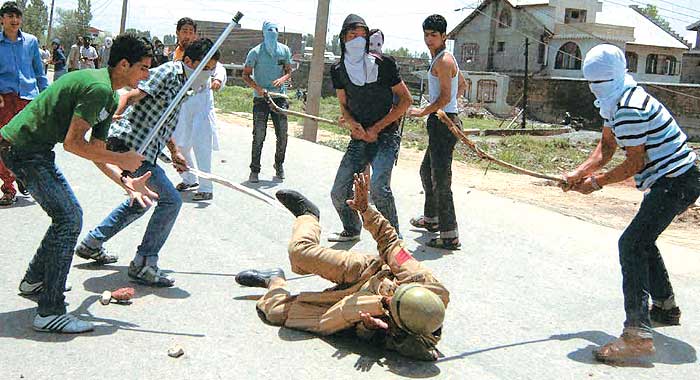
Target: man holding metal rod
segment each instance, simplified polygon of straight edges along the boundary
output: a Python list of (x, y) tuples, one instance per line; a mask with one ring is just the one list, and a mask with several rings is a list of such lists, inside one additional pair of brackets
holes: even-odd
[[(137, 170), (144, 157), (133, 150), (121, 153), (108, 151), (105, 143), (111, 119), (118, 106), (115, 90), (127, 86), (136, 87), (139, 81), (147, 78), (151, 60), (151, 51), (133, 35), (122, 35), (115, 39), (108, 69), (84, 70), (66, 74), (66, 79), (56, 82), (41, 93), (0, 131), (0, 154), (4, 163), (25, 184), (28, 191), (51, 218), (51, 223), (19, 286), (20, 293), (26, 295), (39, 295), (38, 312), (33, 321), (33, 328), (41, 332), (78, 333), (93, 330), (93, 325), (66, 312), (64, 290), (72, 259), (72, 253), (82, 227), (82, 210), (70, 186), (55, 163), (54, 145), (62, 142), (65, 150), (93, 162), (118, 183), (138, 202), (148, 202), (158, 196), (145, 186), (151, 174), (145, 172), (138, 178), (121, 177), (122, 170)], [(91, 130), (90, 141), (85, 141), (85, 135)]]
[[(258, 183), (261, 166), (260, 161), (267, 128), (268, 116), (272, 118), (277, 139), (274, 168), (278, 179), (283, 180), (285, 176), (283, 167), (286, 151), (288, 127), (286, 114), (272, 113), (265, 92), (286, 93), (286, 82), (291, 78), (291, 52), (287, 46), (278, 42), (278, 26), (274, 23), (265, 20), (263, 27), (263, 42), (250, 50), (247, 56), (243, 73), (243, 80), (254, 90), (253, 123), (253, 138), (249, 182)], [(286, 97), (272, 95), (272, 101), (279, 107), (283, 109), (289, 108)]]
[[(180, 113), (178, 109), (183, 101), (177, 99), (177, 94), (214, 44), (209, 39), (200, 39), (188, 44), (182, 61), (168, 62), (151, 70), (149, 79), (140, 83), (136, 89), (121, 96), (117, 112), (118, 118), (110, 127), (108, 143), (110, 149), (119, 151), (139, 148), (146, 144), (143, 161), (134, 174), (153, 173), (146, 184), (160, 196), (134, 258), (129, 265), (128, 275), (132, 280), (148, 286), (169, 287), (174, 285), (174, 281), (166, 276), (158, 267), (158, 255), (174, 225), (182, 203), (180, 195), (156, 161), (161, 151), (166, 145), (170, 151), (174, 166), (181, 172), (187, 169), (186, 160), (178, 149), (172, 136)], [(130, 192), (130, 198), (123, 202), (95, 228), (89, 232), (76, 249), (75, 254), (81, 258), (94, 260), (100, 264), (116, 263), (117, 257), (108, 253), (102, 245), (145, 213), (152, 203), (149, 198), (137, 203)], [(190, 87), (195, 88), (207, 83), (220, 56), (217, 50)], [(175, 101), (177, 105), (163, 126), (151, 141), (147, 141), (148, 134), (157, 126), (159, 119), (169, 105)]]

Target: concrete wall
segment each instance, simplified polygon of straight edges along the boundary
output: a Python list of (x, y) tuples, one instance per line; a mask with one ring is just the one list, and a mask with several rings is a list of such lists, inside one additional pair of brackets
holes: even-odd
[[(563, 119), (565, 112), (570, 112), (572, 116), (578, 116), (584, 118), (585, 128), (600, 129), (602, 125), (602, 119), (598, 113), (598, 109), (593, 106), (594, 97), (588, 87), (588, 83), (582, 79), (560, 78), (532, 78), (529, 82), (529, 112), (532, 117), (545, 122), (558, 123)], [(700, 141), (700, 100), (682, 95), (684, 94), (700, 98), (700, 85), (657, 83), (641, 83), (645, 90), (662, 102), (673, 115), (686, 133), (696, 141)], [(508, 104), (514, 104), (522, 93), (523, 77), (512, 75), (510, 82), (507, 100)]]
[[(263, 38), (261, 30), (251, 29), (235, 28), (231, 33), (221, 47), (220, 50), (222, 57), (221, 61), (224, 63), (230, 63), (243, 64), (249, 50), (262, 42)], [(215, 41), (229, 24), (227, 23), (197, 20), (198, 31), (198, 35)], [(299, 54), (303, 54), (302, 43), (302, 35), (298, 33), (286, 33), (280, 32), (278, 41), (285, 44), (290, 48), (292, 55)]]
[[(682, 49), (677, 49), (630, 44), (626, 44), (627, 51), (636, 53), (638, 56), (638, 65), (636, 73), (631, 72), (630, 74), (639, 82), (654, 82), (677, 83), (681, 83), (681, 78), (680, 73), (682, 69), (682, 65), (683, 53), (688, 50)], [(660, 68), (664, 63), (662, 56), (672, 56), (676, 58), (677, 71), (677, 75), (648, 74), (645, 72), (647, 59), (650, 54), (657, 54), (659, 57), (658, 64)]]
[(680, 79), (682, 83), (691, 83), (700, 84), (700, 50), (693, 50), (683, 55), (682, 62), (681, 75), (681, 79)]

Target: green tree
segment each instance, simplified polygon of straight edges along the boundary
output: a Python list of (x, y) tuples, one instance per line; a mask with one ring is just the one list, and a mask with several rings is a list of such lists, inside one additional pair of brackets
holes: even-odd
[(172, 45), (176, 44), (177, 40), (176, 35), (171, 34), (167, 34), (163, 36), (163, 41), (164, 45)]
[(151, 38), (151, 34), (150, 31), (143, 31), (132, 28), (129, 28), (125, 30), (125, 33), (128, 33), (136, 35), (138, 37), (144, 37), (148, 39), (150, 42)]
[(672, 29), (671, 28), (670, 23), (666, 20), (660, 15), (656, 6), (652, 5), (646, 5), (646, 7), (642, 8), (641, 9), (642, 12), (654, 20), (668, 30)]
[(383, 53), (394, 57), (411, 57), (413, 56), (409, 50), (410, 49), (403, 47), (401, 47), (397, 49), (389, 49), (387, 48), (383, 49)]
[(303, 36), (304, 43), (304, 47), (313, 47), (314, 38), (313, 34), (307, 34)]
[(90, 0), (78, 0), (78, 8), (74, 10), (57, 8), (56, 12), (58, 15), (55, 36), (61, 40), (64, 47), (68, 48), (75, 43), (78, 36), (86, 36), (92, 18), (91, 9), (90, 11), (91, 4)]
[(341, 50), (340, 46), (339, 35), (337, 34), (332, 36), (330, 40), (326, 42), (326, 51), (328, 51), (332, 52), (336, 55), (341, 55)]

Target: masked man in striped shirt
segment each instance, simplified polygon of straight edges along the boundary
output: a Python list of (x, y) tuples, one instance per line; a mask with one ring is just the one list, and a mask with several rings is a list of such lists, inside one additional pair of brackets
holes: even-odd
[[(637, 214), (622, 235), (618, 242), (623, 281), (623, 290), (626, 319), (622, 336), (594, 351), (595, 358), (600, 361), (612, 361), (650, 355), (655, 353), (651, 330), (652, 321), (667, 325), (679, 325), (680, 309), (675, 305), (674, 294), (663, 259), (655, 243), (657, 238), (679, 214), (685, 211), (700, 195), (700, 173), (695, 163), (696, 155), (686, 144), (687, 138), (665, 106), (648, 94), (626, 72), (625, 54), (616, 46), (604, 44), (594, 47), (587, 55), (583, 64), (583, 74), (596, 98), (595, 104), (604, 120), (602, 139), (589, 158), (575, 170), (565, 175), (568, 184), (565, 189), (588, 194), (601, 189), (606, 185), (622, 181), (633, 176), (639, 190), (647, 192)], [(595, 173), (612, 159), (617, 144), (625, 150), (626, 158), (621, 164), (604, 173)], [(652, 301), (651, 311), (648, 304), (648, 295)]]

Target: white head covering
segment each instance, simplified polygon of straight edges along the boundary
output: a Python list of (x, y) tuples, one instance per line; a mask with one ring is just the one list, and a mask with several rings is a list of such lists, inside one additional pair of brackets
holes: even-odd
[(104, 46), (109, 49), (110, 48), (112, 47), (113, 43), (113, 39), (110, 37), (106, 37), (104, 41)]
[(374, 34), (370, 35), (369, 40), (369, 48), (370, 52), (375, 53), (382, 54), (382, 47), (384, 43), (383, 39), (383, 35), (381, 31), (376, 31)]
[(369, 83), (375, 83), (378, 79), (378, 65), (375, 57), (366, 53), (367, 40), (363, 37), (358, 37), (345, 43), (345, 50), (343, 56), (343, 63), (350, 79), (352, 83), (358, 86), (363, 86)]
[(631, 87), (637, 86), (637, 82), (627, 73), (626, 62), (625, 56), (622, 50), (616, 46), (608, 44), (601, 44), (591, 49), (585, 57), (582, 68), (585, 79), (590, 82), (601, 81), (606, 82), (594, 83), (589, 83), (589, 87), (596, 98), (594, 105), (600, 109), (600, 115), (607, 120), (613, 120), (617, 104), (625, 91)]

